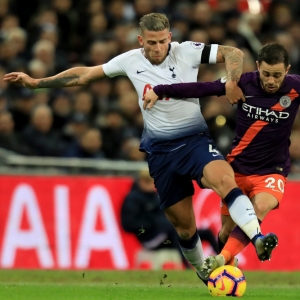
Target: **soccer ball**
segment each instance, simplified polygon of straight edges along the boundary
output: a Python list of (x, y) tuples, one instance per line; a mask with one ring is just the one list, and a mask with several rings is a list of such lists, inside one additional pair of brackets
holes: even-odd
[(239, 268), (230, 265), (226, 265), (218, 268), (212, 272), (208, 280), (208, 290), (212, 296), (232, 296), (239, 297), (243, 296), (246, 290), (246, 283), (245, 276)]

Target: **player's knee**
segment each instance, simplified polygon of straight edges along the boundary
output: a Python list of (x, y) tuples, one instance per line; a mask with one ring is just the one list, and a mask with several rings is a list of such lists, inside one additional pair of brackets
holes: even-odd
[(272, 203), (270, 203), (266, 201), (261, 201), (257, 203), (255, 203), (255, 206), (254, 206), (256, 214), (257, 214), (258, 218), (261, 218), (265, 216), (268, 212), (274, 208)]
[(181, 232), (177, 232), (179, 237), (183, 240), (187, 240), (191, 238), (193, 236), (187, 231), (179, 231)]
[(185, 227), (187, 226), (181, 226), (183, 227), (178, 226), (176, 227), (175, 228), (175, 229), (179, 237), (184, 240), (190, 239), (195, 233), (196, 232), (196, 228), (191, 226)]
[(220, 179), (219, 183), (217, 188), (220, 192), (221, 197), (224, 198), (228, 195), (228, 193), (237, 187), (236, 183), (233, 177), (229, 174), (224, 174)]

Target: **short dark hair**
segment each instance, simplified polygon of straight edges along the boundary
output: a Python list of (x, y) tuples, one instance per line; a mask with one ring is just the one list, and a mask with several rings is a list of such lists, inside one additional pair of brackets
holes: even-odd
[(286, 68), (289, 66), (289, 55), (287, 49), (282, 45), (278, 43), (268, 43), (262, 47), (258, 53), (258, 57), (257, 60), (260, 65), (263, 61), (264, 62), (270, 65), (274, 65), (276, 64), (283, 63)]

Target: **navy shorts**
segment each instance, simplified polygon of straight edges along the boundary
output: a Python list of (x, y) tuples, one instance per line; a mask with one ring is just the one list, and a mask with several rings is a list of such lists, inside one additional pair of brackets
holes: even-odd
[(192, 180), (195, 180), (200, 187), (204, 188), (201, 183), (201, 179), (203, 175), (203, 168), (210, 162), (216, 160), (225, 160), (224, 156), (219, 152), (210, 136), (202, 134), (199, 134), (189, 139), (184, 146), (170, 152), (165, 153), (151, 154), (148, 155), (148, 162), (150, 174), (154, 179), (155, 184), (160, 200), (160, 206), (162, 210), (173, 205), (187, 197), (194, 195), (194, 188)]

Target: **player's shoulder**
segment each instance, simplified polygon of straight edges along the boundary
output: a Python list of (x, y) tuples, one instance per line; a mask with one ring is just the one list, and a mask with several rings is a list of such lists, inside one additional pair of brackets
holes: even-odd
[(123, 53), (118, 56), (129, 57), (138, 57), (142, 55), (142, 53), (143, 49), (141, 48), (136, 48), (138, 49), (133, 49)]
[(138, 49), (129, 50), (129, 51), (122, 53), (116, 56), (111, 60), (116, 62), (126, 64), (126, 63), (130, 64), (137, 61), (143, 57), (142, 50), (142, 48), (138, 48)]
[(300, 94), (300, 76), (297, 74), (287, 74), (285, 77), (284, 81), (282, 85), (282, 89), (285, 93), (289, 93), (293, 91), (295, 91), (299, 96)]
[(186, 41), (180, 43), (178, 42), (172, 42), (170, 43), (171, 47), (171, 51), (177, 51), (183, 49), (195, 49), (202, 50), (204, 48), (205, 44), (200, 42)]
[(295, 84), (299, 84), (300, 82), (300, 76), (297, 74), (287, 74), (285, 78), (285, 81), (289, 83)]

